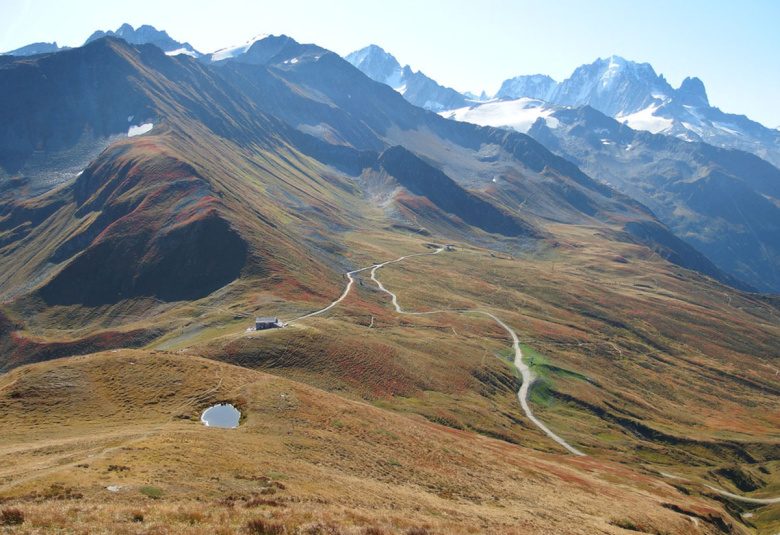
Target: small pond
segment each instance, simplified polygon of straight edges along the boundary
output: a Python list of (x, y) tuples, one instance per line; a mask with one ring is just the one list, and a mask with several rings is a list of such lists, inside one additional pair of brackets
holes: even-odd
[(234, 428), (238, 426), (241, 414), (233, 405), (227, 404), (219, 404), (209, 408), (202, 413), (201, 420), (204, 425), (213, 427)]

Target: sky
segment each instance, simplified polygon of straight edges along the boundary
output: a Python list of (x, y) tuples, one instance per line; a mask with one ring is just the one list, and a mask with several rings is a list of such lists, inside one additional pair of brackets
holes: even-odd
[(522, 74), (547, 74), (561, 82), (577, 67), (615, 54), (636, 62), (648, 62), (676, 88), (686, 76), (697, 76), (704, 82), (711, 103), (726, 112), (743, 114), (771, 128), (780, 127), (780, 30), (780, 0), (465, 0), (208, 0), (67, 0), (0, 0), (0, 51), (11, 50), (31, 43), (56, 41), (59, 45), (80, 46), (94, 30), (115, 30), (125, 22), (135, 27), (148, 23), (205, 53), (244, 42), (259, 34), (286, 34), (300, 42), (316, 44), (343, 55), (371, 44), (379, 45), (404, 64), (423, 72), (443, 85), (462, 91), (496, 93), (503, 80)]

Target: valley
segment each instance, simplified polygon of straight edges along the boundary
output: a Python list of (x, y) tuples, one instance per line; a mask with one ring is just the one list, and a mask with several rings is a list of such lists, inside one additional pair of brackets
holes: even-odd
[[(23, 523), (0, 523), (1, 533), (327, 533), (331, 534), (558, 533), (771, 534), (780, 530), (780, 346), (780, 302), (775, 294), (753, 292), (672, 232), (652, 211), (522, 133), (456, 122), (412, 105), (391, 88), (375, 82), (332, 52), (282, 36), (267, 36), (213, 55), (167, 54), (152, 44), (136, 44), (101, 35), (82, 47), (0, 63), (0, 88), (30, 85), (38, 92), (6, 94), (0, 141), (0, 513), (20, 511)], [(242, 412), (237, 429), (203, 426), (203, 410), (226, 402)], [(76, 176), (62, 166), (91, 137), (106, 145)], [(56, 181), (41, 190), (28, 170), (42, 160)], [(256, 317), (277, 318), (286, 327), (249, 331)], [(153, 127), (128, 138), (128, 118)], [(52, 130), (45, 117), (67, 118), (69, 129)]]

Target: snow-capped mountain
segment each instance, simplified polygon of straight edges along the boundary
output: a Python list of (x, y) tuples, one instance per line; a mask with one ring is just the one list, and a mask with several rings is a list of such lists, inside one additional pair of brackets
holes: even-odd
[[(524, 97), (513, 100), (500, 100), (441, 113), (444, 117), (486, 126), (510, 128), (529, 135), (554, 152), (573, 162), (592, 176), (647, 205), (669, 227), (716, 263), (721, 269), (763, 291), (780, 292), (780, 271), (778, 265), (780, 214), (778, 203), (780, 199), (780, 170), (750, 153), (714, 147), (702, 142), (692, 142), (665, 135), (655, 135), (644, 130), (665, 119), (640, 112), (632, 115), (633, 122), (646, 121), (643, 129), (634, 129), (588, 106), (569, 107)], [(707, 98), (697, 89), (688, 95), (689, 102)], [(684, 113), (694, 114), (694, 108), (678, 102)], [(689, 90), (700, 86), (690, 81), (683, 85)]]
[[(652, 106), (658, 106), (675, 96), (676, 92), (663, 76), (656, 74), (652, 66), (646, 63), (634, 63), (616, 55), (606, 59), (598, 59), (593, 64), (579, 66), (570, 77), (560, 83), (545, 75), (518, 76), (504, 81), (496, 97), (504, 99), (532, 98), (570, 107), (588, 105), (612, 117), (621, 117), (640, 112)], [(693, 98), (705, 92), (703, 86), (698, 79), (688, 79), (681, 89), (687, 97), (686, 103), (694, 101), (701, 103), (701, 99)], [(708, 104), (704, 93), (704, 105)]]
[(106, 36), (119, 37), (131, 44), (153, 44), (161, 49), (169, 55), (186, 54), (195, 57), (201, 56), (201, 53), (196, 50), (188, 43), (181, 43), (173, 39), (164, 31), (158, 30), (152, 26), (148, 25), (142, 25), (138, 29), (134, 29), (131, 25), (125, 23), (118, 30), (105, 32), (100, 30), (96, 31), (86, 40), (86, 44)]
[(286, 35), (275, 36), (271, 35), (260, 35), (244, 43), (221, 49), (211, 54), (204, 55), (200, 58), (200, 62), (222, 64), (232, 62), (259, 65), (274, 63), (293, 65), (300, 61), (302, 55), (316, 59), (329, 51), (315, 45), (302, 45)]
[(345, 59), (375, 81), (388, 85), (403, 95), (406, 100), (420, 107), (437, 112), (463, 107), (469, 104), (470, 98), (450, 88), (443, 87), (421, 72), (414, 72), (409, 66), (401, 67), (396, 58), (377, 45), (371, 45), (346, 56)]
[(405, 91), (405, 84), (403, 78), (403, 69), (394, 56), (386, 52), (380, 47), (376, 45), (369, 45), (369, 46), (349, 54), (344, 58), (349, 62), (359, 69), (370, 78), (381, 83), (383, 83), (402, 93)]
[(780, 131), (768, 128), (742, 115), (725, 113), (716, 107), (690, 104), (684, 104), (691, 95), (685, 95), (683, 99), (675, 97), (657, 106), (652, 106), (629, 115), (615, 117), (620, 121), (635, 129), (670, 135), (689, 141), (702, 141), (719, 147), (739, 149), (755, 154), (776, 166), (780, 166)]
[(546, 75), (538, 74), (534, 75), (522, 75), (504, 81), (501, 87), (494, 97), (498, 99), (516, 99), (524, 97), (547, 101), (551, 101), (554, 93), (558, 86), (558, 82)]
[(660, 104), (673, 96), (674, 90), (662, 75), (657, 75), (650, 64), (630, 62), (616, 55), (606, 59), (599, 59), (591, 64), (578, 67), (570, 77), (557, 86), (550, 100), (554, 103), (569, 106), (588, 105), (612, 117), (624, 116), (646, 109), (651, 106)]
[[(678, 89), (674, 88), (647, 63), (636, 63), (616, 56), (600, 59), (591, 64), (578, 67), (570, 77), (559, 83), (544, 75), (522, 76), (506, 80), (496, 96), (503, 99), (532, 98), (567, 107), (589, 106), (635, 129), (674, 136), (689, 141), (703, 141), (716, 146), (748, 151), (780, 167), (780, 131), (763, 126), (741, 115), (728, 114), (710, 105), (704, 85), (698, 78), (686, 78)], [(447, 116), (498, 127), (500, 110), (495, 106), (486, 111), (464, 110), (449, 112)], [(516, 117), (518, 105), (499, 106), (507, 112), (504, 126), (511, 126)]]
[(744, 116), (726, 113), (710, 105), (703, 82), (696, 77), (689, 77), (676, 89), (648, 63), (637, 63), (615, 55), (578, 67), (566, 81), (558, 82), (545, 74), (525, 75), (505, 80), (493, 99), (488, 100), (484, 92), (479, 99), (442, 86), (420, 72), (414, 73), (410, 66), (402, 67), (392, 55), (374, 44), (348, 55), (345, 59), (376, 81), (389, 85), (402, 94), (406, 100), (418, 106), (440, 113), (446, 117), (484, 125), (509, 127), (526, 133), (537, 116), (547, 116), (554, 106), (576, 107), (589, 106), (635, 129), (674, 136), (687, 141), (703, 141), (719, 147), (743, 150), (755, 154), (780, 168), (780, 130), (768, 128)]

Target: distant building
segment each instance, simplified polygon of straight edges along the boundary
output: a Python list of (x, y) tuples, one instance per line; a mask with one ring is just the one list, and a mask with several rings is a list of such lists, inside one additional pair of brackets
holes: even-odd
[(279, 327), (279, 322), (278, 318), (256, 318), (256, 322), (255, 329), (258, 330), (262, 330)]

